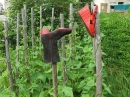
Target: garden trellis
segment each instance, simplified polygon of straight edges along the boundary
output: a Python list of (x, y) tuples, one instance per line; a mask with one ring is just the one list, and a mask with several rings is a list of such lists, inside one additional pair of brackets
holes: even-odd
[[(31, 10), (31, 31), (29, 32), (27, 30), (27, 21), (28, 21), (27, 19), (28, 15), (26, 13), (26, 6), (24, 6), (24, 7), (21, 12), (22, 12), (22, 14), (20, 13), (17, 14), (17, 26), (16, 31), (17, 33), (16, 37), (17, 39), (16, 44), (17, 42), (16, 49), (16, 54), (17, 52), (16, 60), (16, 64), (17, 64), (21, 63), (19, 61), (21, 56), (19, 56), (19, 52), (20, 52), (19, 50), (20, 46), (19, 41), (20, 35), (18, 34), (22, 33), (19, 31), (21, 30), (20, 27), (20, 20), (22, 17), (22, 23), (23, 31), (22, 29), (23, 33), (22, 31), (23, 36), (21, 37), (23, 37), (24, 53), (24, 63), (27, 70), (30, 68), (30, 60), (28, 56), (31, 53), (33, 56), (33, 53), (35, 50), (36, 52), (35, 48), (36, 44), (35, 41), (35, 37), (40, 37), (38, 38), (39, 40), (39, 46), (41, 47), (42, 43), (41, 45), (41, 36), (38, 34), (40, 36), (35, 36), (36, 33), (38, 33), (40, 32), (35, 32), (34, 25), (35, 20), (34, 17), (34, 10), (33, 8), (29, 9)], [(65, 44), (66, 38), (64, 38), (66, 37), (62, 38), (61, 44), (62, 50), (62, 56), (63, 60), (62, 61), (63, 65), (62, 66), (63, 70), (62, 74), (63, 80), (63, 85), (66, 86), (67, 86), (67, 72), (66, 67), (67, 69), (67, 63), (66, 59), (69, 58), (70, 58), (71, 61), (73, 59), (71, 55), (73, 54), (74, 43), (73, 38), (74, 37), (73, 34), (71, 35), (69, 35), (69, 47), (70, 51), (68, 52), (70, 52), (68, 56), (66, 55), (65, 46), (66, 42)], [(58, 95), (58, 87), (57, 76), (57, 72), (58, 72), (56, 64), (51, 64), (52, 68), (52, 72), (53, 78), (51, 79), (55, 80), (53, 82), (53, 88), (51, 89), (54, 89), (54, 97), (57, 97)], [(73, 29), (73, 20), (74, 22), (73, 15), (73, 6), (74, 5), (70, 4), (70, 21), (69, 28)], [(41, 5), (43, 6), (40, 6), (40, 22), (39, 20), (40, 24), (40, 30), (42, 29), (43, 25), (45, 26), (47, 25), (43, 24), (42, 19), (43, 19), (42, 16), (42, 7), (45, 5)], [(51, 31), (53, 31), (54, 27), (53, 28), (54, 24), (54, 8), (52, 8), (52, 17), (50, 21), (51, 21)], [(31, 43), (32, 49), (31, 51), (33, 52), (30, 52), (29, 53), (28, 34), (29, 33), (31, 33)], [(58, 26), (63, 27), (64, 27), (64, 14), (60, 14), (59, 17), (60, 15), (60, 22), (62, 24)], [(27, 71), (27, 81), (30, 85), (31, 77), (29, 75), (29, 71)], [(43, 51), (41, 50), (44, 50), (40, 48), (39, 51), (40, 52), (40, 56), (42, 56)], [(31, 96), (31, 90), (30, 88), (28, 92), (30, 93)], [(17, 70), (18, 72), (20, 71), (18, 70)]]

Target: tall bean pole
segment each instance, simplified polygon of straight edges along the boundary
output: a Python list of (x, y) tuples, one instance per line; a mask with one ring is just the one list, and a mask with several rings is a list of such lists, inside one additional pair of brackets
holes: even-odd
[[(23, 33), (24, 47), (24, 53), (25, 65), (28, 69), (29, 65), (28, 58), (28, 48), (27, 35), (27, 19), (26, 8), (26, 4), (22, 10), (22, 18), (23, 28), (23, 32), (25, 33)], [(27, 83), (30, 84), (30, 76), (28, 71), (26, 77), (27, 75)], [(31, 90), (27, 91), (30, 93), (30, 97), (32, 97), (32, 93), (29, 91)]]
[[(61, 42), (62, 42), (61, 46), (62, 50), (62, 58), (66, 58), (65, 47), (65, 36), (61, 38)], [(66, 85), (66, 62), (64, 60), (62, 64), (63, 68), (63, 84)], [(61, 25), (59, 26), (64, 27), (64, 15), (62, 14), (60, 14), (60, 19)]]
[(25, 65), (28, 66), (28, 56), (27, 58), (28, 54), (28, 50), (27, 39), (27, 29), (26, 16), (26, 12), (25, 11), (27, 10), (23, 9), (22, 10), (22, 16), (23, 28), (24, 34), (23, 32), (24, 45), (24, 53)]
[[(93, 40), (93, 56), (96, 62), (96, 45), (95, 41), (96, 43), (96, 38), (95, 37), (91, 40)], [(95, 7), (93, 2), (91, 2), (91, 11), (92, 13), (94, 8), (95, 10)], [(95, 66), (94, 71), (96, 74), (96, 68)], [(96, 35), (95, 34), (95, 36), (96, 36)]]
[(32, 51), (34, 51), (34, 11), (32, 7), (31, 10), (31, 30), (32, 38), (31, 36), (32, 40)]
[[(93, 55), (95, 59), (96, 65), (95, 72), (97, 76), (96, 79), (96, 90), (95, 97), (102, 97), (102, 60), (101, 56), (102, 58), (101, 51), (101, 41), (100, 30), (99, 15), (97, 11), (96, 20), (95, 28), (96, 32), (95, 33), (95, 37), (93, 39)], [(91, 3), (91, 11), (92, 13), (95, 9), (94, 3), (92, 1)]]
[[(42, 6), (40, 6), (40, 31), (42, 28)], [(40, 34), (40, 39), (39, 43), (40, 47), (41, 47), (41, 36)], [(42, 53), (42, 49), (40, 48), (40, 55)]]
[(19, 31), (20, 19), (20, 13), (17, 13), (17, 27), (16, 32), (17, 36), (16, 37), (16, 56), (17, 54), (16, 59), (16, 63), (19, 62)]
[[(70, 21), (69, 28), (71, 28), (72, 30), (73, 26), (73, 5), (74, 4), (70, 3)], [(69, 34), (69, 38), (70, 50), (70, 58), (72, 54), (73, 41), (73, 39), (72, 35), (74, 34), (70, 35)]]
[[(20, 28), (19, 30), (20, 26), (19, 28), (20, 24), (20, 13), (17, 13), (17, 21), (16, 34), (16, 65), (19, 63), (19, 34)], [(19, 68), (16, 66), (16, 74), (15, 79), (17, 79), (19, 75)], [(20, 87), (15, 87), (16, 91), (17, 90), (16, 94), (18, 97), (19, 88)]]
[(9, 79), (10, 87), (10, 91), (13, 92), (14, 90), (14, 84), (12, 72), (11, 64), (10, 60), (9, 49), (8, 36), (8, 23), (6, 19), (4, 22), (5, 36), (5, 46), (6, 56), (7, 66), (9, 74)]
[(54, 21), (54, 8), (52, 8), (52, 12), (51, 25), (51, 31), (53, 31)]
[(58, 97), (58, 90), (57, 77), (57, 64), (55, 63), (53, 63), (51, 64), (52, 68), (52, 73), (53, 85), (54, 97)]
[[(58, 90), (57, 77), (57, 64), (52, 62), (51, 64), (52, 70), (52, 75), (53, 79), (52, 77), (53, 81), (53, 87), (54, 93), (54, 97), (58, 97)], [(52, 8), (52, 12), (51, 25), (51, 31), (53, 31), (54, 17), (54, 8)]]
[(97, 14), (96, 20), (96, 24), (95, 28), (96, 26), (96, 31), (95, 44), (96, 44), (95, 48), (96, 52), (95, 50), (96, 58), (96, 76), (97, 74), (96, 81), (96, 96), (94, 97), (102, 97), (102, 60), (101, 56), (102, 58), (101, 49), (101, 42), (100, 29), (99, 18), (99, 14)]

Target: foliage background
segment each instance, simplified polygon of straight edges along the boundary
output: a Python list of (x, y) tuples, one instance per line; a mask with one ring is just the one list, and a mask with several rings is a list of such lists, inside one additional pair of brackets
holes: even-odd
[[(59, 17), (60, 13), (63, 13), (65, 17), (65, 27), (69, 27), (69, 4), (73, 2), (74, 8), (74, 21), (73, 25), (74, 25), (72, 36), (73, 40), (73, 54), (69, 57), (65, 58), (67, 59), (60, 58), (63, 60), (57, 64), (58, 68), (58, 83), (59, 97), (93, 97), (95, 92), (95, 80), (96, 76), (94, 74), (94, 70), (95, 64), (94, 59), (92, 55), (92, 40), (90, 36), (86, 32), (86, 30), (77, 12), (81, 8), (88, 3), (89, 5), (91, 0), (67, 0), (69, 1), (61, 0), (63, 1), (55, 0), (14, 0), (10, 0), (11, 5), (7, 14), (9, 15), (9, 41), (11, 61), (13, 72), (14, 84), (14, 88), (15, 86), (14, 92), (10, 92), (9, 88), (9, 84), (8, 73), (5, 58), (4, 41), (4, 31), (3, 24), (4, 23), (0, 22), (0, 50), (1, 48), (0, 55), (0, 84), (0, 96), (10, 97), (29, 97), (30, 95), (29, 90), (34, 97), (52, 97), (53, 93), (52, 84), (52, 77), (51, 72), (50, 65), (42, 62), (42, 56), (39, 52), (40, 47), (39, 44), (39, 33), (40, 27), (39, 29), (40, 21), (40, 6), (43, 5), (43, 15), (42, 19), (43, 23), (43, 26), (50, 26), (51, 20), (51, 12), (53, 6), (55, 9), (54, 29), (58, 28), (60, 22)], [(115, 13), (111, 13), (107, 14), (101, 13), (100, 16), (100, 22), (102, 41), (103, 63), (103, 97), (129, 97), (130, 86), (129, 81), (130, 81), (129, 74), (130, 74), (129, 69), (130, 58), (129, 51), (130, 44), (129, 39), (130, 36), (129, 31), (130, 23), (129, 14)], [(28, 41), (29, 49), (28, 47), (29, 54), (28, 59), (29, 57), (29, 66), (27, 69), (24, 63), (24, 59), (23, 36), (22, 22), (20, 22), (20, 45), (19, 50), (20, 58), (19, 62), (15, 62), (16, 56), (16, 15), (18, 12), (21, 13), (21, 10), (26, 3), (27, 7), (27, 17), (28, 23), (27, 27), (28, 33)], [(30, 15), (31, 7), (35, 8), (34, 9), (34, 17), (35, 23), (34, 27), (35, 31), (35, 52), (32, 52), (31, 45), (31, 38)], [(61, 64), (65, 60), (67, 61), (67, 86), (63, 86), (62, 73), (63, 68)], [(67, 56), (69, 56), (69, 43), (68, 41), (69, 37), (66, 37), (66, 52)], [(27, 74), (31, 75), (30, 76), (30, 83), (27, 82), (28, 78), (27, 79)], [(59, 49), (61, 53), (60, 41), (59, 42)]]

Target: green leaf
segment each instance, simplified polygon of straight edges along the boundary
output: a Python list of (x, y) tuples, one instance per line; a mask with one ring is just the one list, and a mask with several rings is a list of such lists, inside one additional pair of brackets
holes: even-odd
[(82, 80), (79, 85), (78, 88), (81, 88), (85, 86), (86, 84), (85, 80)]
[(110, 88), (109, 87), (105, 87), (105, 89), (108, 93), (112, 94)]
[(91, 86), (95, 86), (95, 84), (94, 79), (91, 79), (87, 84), (87, 85), (93, 87)]
[(65, 96), (69, 97), (73, 97), (73, 92), (71, 87), (63, 86), (63, 91), (65, 95)]

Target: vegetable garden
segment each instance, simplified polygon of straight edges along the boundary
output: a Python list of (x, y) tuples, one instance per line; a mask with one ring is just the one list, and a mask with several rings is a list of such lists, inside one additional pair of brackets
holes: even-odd
[[(0, 97), (53, 97), (53, 93), (52, 74), (52, 69), (50, 64), (43, 62), (43, 47), (41, 43), (39, 31), (43, 28), (47, 28), (51, 30), (51, 31), (60, 27), (68, 27), (72, 28), (72, 33), (64, 38), (58, 41), (59, 53), (61, 57), (61, 62), (57, 62), (57, 79), (58, 97), (95, 97), (96, 82), (95, 81), (97, 77), (95, 73), (95, 65), (96, 67), (95, 59), (93, 55), (93, 51), (92, 38), (88, 34), (77, 12), (80, 9), (87, 3), (70, 0), (68, 2), (55, 0), (55, 3), (50, 1), (47, 3), (43, 4), (43, 1), (41, 0), (38, 3), (29, 1), (23, 2), (11, 0), (12, 5), (10, 8), (8, 21), (4, 21), (4, 26), (2, 21), (0, 21), (0, 69)], [(130, 33), (129, 35), (130, 21), (129, 14), (120, 13), (116, 13), (101, 13), (100, 16), (101, 47), (102, 49), (102, 86), (103, 86), (102, 91), (102, 97), (129, 97), (130, 86), (129, 82), (130, 80), (129, 75), (130, 73), (129, 68), (130, 58), (129, 49), (130, 45), (129, 41)], [(8, 46), (9, 50), (5, 50), (5, 43), (8, 39)], [(6, 60), (6, 53), (9, 51), (8, 60)], [(8, 36), (5, 37), (5, 32), (8, 32)], [(12, 84), (8, 82), (12, 79)], [(11, 67), (9, 68), (9, 62)], [(12, 77), (9, 76), (11, 73)]]

